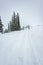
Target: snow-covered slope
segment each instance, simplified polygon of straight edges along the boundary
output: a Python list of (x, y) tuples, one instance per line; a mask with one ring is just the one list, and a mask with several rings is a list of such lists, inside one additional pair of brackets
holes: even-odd
[(0, 34), (0, 65), (43, 65), (43, 26), (32, 26), (32, 28), (30, 30), (26, 29), (28, 30), (24, 30), (16, 32), (17, 31), (13, 32), (4, 34)]

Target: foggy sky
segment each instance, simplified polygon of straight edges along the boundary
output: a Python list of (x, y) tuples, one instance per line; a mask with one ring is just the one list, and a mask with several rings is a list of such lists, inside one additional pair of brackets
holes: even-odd
[(14, 11), (15, 11), (16, 15), (18, 11), (20, 19), (21, 26), (24, 26), (29, 24), (30, 25), (40, 25), (38, 24), (43, 25), (43, 0), (0, 0), (0, 15), (3, 23), (6, 28), (7, 26), (7, 25), (11, 19)]

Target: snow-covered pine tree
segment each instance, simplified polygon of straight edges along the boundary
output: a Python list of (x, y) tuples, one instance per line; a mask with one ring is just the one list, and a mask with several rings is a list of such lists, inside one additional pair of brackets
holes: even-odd
[(10, 23), (8, 25), (8, 32), (12, 31), (11, 30), (12, 24), (11, 20)]
[(16, 31), (21, 29), (20, 24), (19, 16), (18, 12), (16, 16), (14, 11), (12, 18), (12, 20), (8, 26), (8, 30), (12, 31)]
[(0, 17), (0, 32), (3, 32), (3, 26), (1, 18), (1, 15)]
[(21, 29), (19, 17), (19, 13), (17, 13), (17, 30), (20, 30)]
[(15, 29), (15, 13), (14, 11), (12, 18), (11, 27), (11, 31), (14, 31)]

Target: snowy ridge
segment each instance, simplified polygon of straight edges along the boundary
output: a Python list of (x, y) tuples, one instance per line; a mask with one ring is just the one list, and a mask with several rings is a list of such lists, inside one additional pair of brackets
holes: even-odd
[(42, 27), (38, 26), (32, 26), (32, 27), (29, 31), (29, 29), (16, 32), (17, 31), (13, 32), (4, 34), (0, 34), (0, 65), (43, 65), (43, 25)]

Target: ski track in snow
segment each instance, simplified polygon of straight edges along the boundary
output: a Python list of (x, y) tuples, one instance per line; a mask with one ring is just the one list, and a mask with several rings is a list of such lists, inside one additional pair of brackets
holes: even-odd
[(24, 30), (23, 32), (23, 30), (19, 32), (13, 32), (4, 34), (0, 34), (0, 65), (43, 65), (43, 28), (41, 27), (42, 28), (36, 27), (32, 27), (32, 29), (28, 30)]

